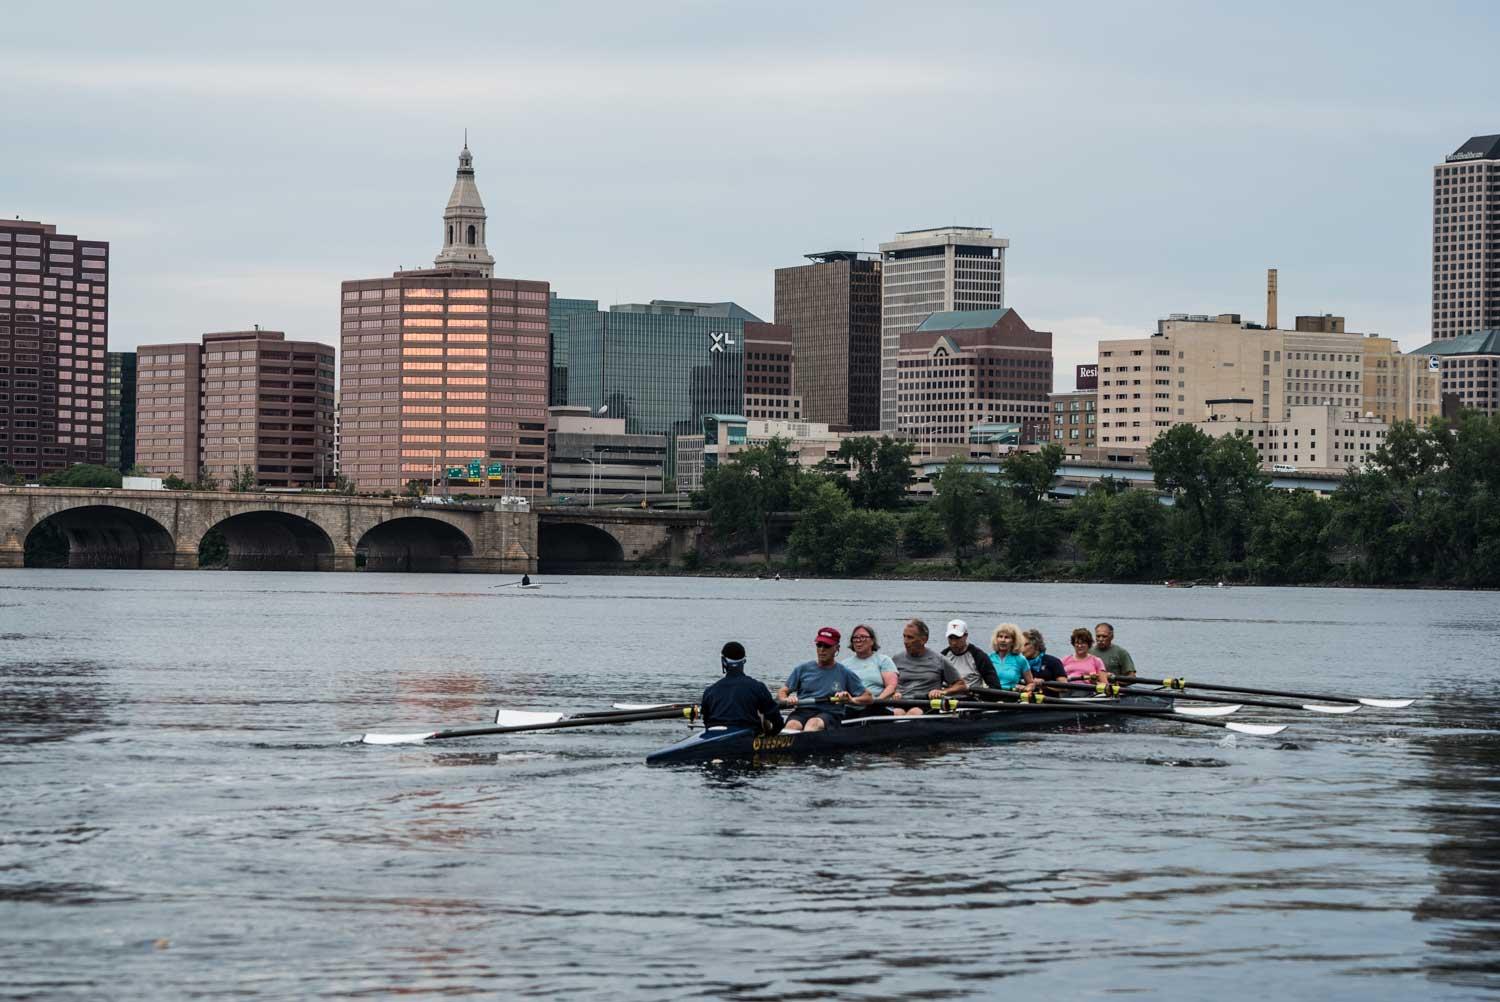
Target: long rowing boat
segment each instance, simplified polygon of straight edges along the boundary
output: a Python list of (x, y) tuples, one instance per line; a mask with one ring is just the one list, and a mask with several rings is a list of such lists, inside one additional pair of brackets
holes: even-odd
[(814, 732), (786, 732), (766, 736), (744, 728), (711, 727), (647, 756), (647, 765), (666, 765), (841, 753), (853, 751), (877, 751), (904, 746), (982, 739), (993, 734), (1058, 728), (1112, 719), (1109, 707), (1130, 707), (1168, 712), (1170, 702), (1141, 693), (1116, 698), (1084, 698), (1053, 701), (1070, 705), (1059, 710), (1023, 705), (997, 705), (996, 709), (966, 710), (954, 713), (930, 713), (919, 716), (865, 716), (846, 719), (837, 726)]

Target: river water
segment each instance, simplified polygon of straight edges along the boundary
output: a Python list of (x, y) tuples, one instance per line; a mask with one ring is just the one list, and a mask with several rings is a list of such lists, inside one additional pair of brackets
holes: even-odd
[[(524, 592), (485, 576), (29, 570), (0, 574), (0, 998), (356, 998), (476, 996), (669, 999), (1093, 997), (1127, 991), (1174, 998), (1456, 999), (1500, 996), (1500, 598), (1484, 593), (574, 577)], [(494, 708), (598, 709), (615, 700), (692, 699), (717, 675), (717, 648), (730, 637), (747, 644), (751, 674), (774, 680), (811, 653), (816, 627), (871, 622), (892, 654), (908, 615), (940, 625), (957, 615), (985, 634), (1002, 619), (1040, 627), (1062, 654), (1070, 628), (1108, 618), (1144, 673), (1359, 694), (1429, 696), (1410, 709), (1328, 717), (1245, 710), (1234, 719), (1287, 719), (1296, 725), (1274, 740), (1164, 722), (760, 768), (646, 768), (645, 754), (686, 734), (685, 723), (658, 722), (400, 748), (345, 743), (374, 727), (481, 724)]]

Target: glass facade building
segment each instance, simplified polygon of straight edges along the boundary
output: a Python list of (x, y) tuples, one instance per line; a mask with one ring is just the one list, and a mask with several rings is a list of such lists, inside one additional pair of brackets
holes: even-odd
[(570, 359), (569, 355), (570, 331), (578, 324), (581, 333), (596, 330), (602, 322), (597, 300), (561, 298), (554, 292), (549, 299), (550, 364), (551, 368), (549, 406), (566, 406), (570, 404), (568, 388)]
[(108, 352), (106, 356), (105, 435), (106, 466), (125, 472), (132, 468), (135, 462), (135, 439), (137, 356), (135, 352)]
[(605, 313), (596, 313), (592, 321), (577, 312), (570, 317), (567, 329), (568, 405), (589, 407), (594, 413), (607, 406), (606, 416), (625, 419), (628, 434), (666, 435), (673, 444), (680, 434), (701, 434), (705, 415), (740, 412), (745, 388), (744, 323), (760, 321), (754, 315), (733, 303), (695, 303), (655, 300), (650, 303), (617, 305)]

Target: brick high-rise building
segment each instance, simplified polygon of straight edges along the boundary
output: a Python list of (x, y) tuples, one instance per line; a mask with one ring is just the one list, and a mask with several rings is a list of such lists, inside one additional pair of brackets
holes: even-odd
[(104, 464), (106, 460), (105, 426), (109, 267), (109, 243), (57, 232), (56, 226), (32, 221), (0, 220), (0, 462), (10, 463), (28, 481), (76, 463)]
[(749, 419), (762, 420), (802, 420), (801, 398), (796, 392), (797, 375), (793, 339), (788, 329), (782, 325), (747, 321), (744, 326), (744, 344), (745, 374), (743, 415)]
[(775, 323), (790, 332), (801, 385), (809, 390), (803, 395), (803, 417), (842, 431), (874, 431), (880, 428), (881, 318), (881, 261), (878, 255), (846, 251), (832, 251), (806, 255), (812, 264), (775, 270)]
[(1002, 309), (1004, 305), (1004, 267), (1009, 240), (994, 237), (991, 229), (974, 227), (944, 227), (898, 233), (893, 241), (880, 244), (882, 265), (881, 431), (893, 434), (898, 425), (897, 386), (897, 361), (902, 349), (902, 335), (915, 330), (935, 312)]
[(313, 487), (326, 485), (332, 477), (334, 347), (320, 342), (288, 341), (281, 331), (256, 330), (204, 333), (200, 344), (142, 345), (137, 354), (137, 463), (151, 473), (198, 481), (209, 475), (226, 488), (237, 474), (252, 470), (254, 485), (269, 487)]
[(1013, 309), (933, 312), (916, 330), (902, 335), (899, 361), (899, 413), (897, 434), (921, 443), (968, 443), (975, 428), (981, 425), (1016, 425), (1020, 442), (1046, 441), (1050, 422), (1049, 399), (1053, 377), (1052, 333), (1031, 330)]
[(1432, 291), (1432, 336), (1437, 340), (1500, 328), (1500, 135), (1474, 136), (1434, 168)]
[(389, 277), (342, 283), (342, 350), (340, 472), (362, 490), (399, 490), (408, 480), (433, 481), (452, 468), (479, 469), (478, 477), (453, 477), (452, 487), (463, 492), (544, 496), (547, 492), (547, 419), (549, 368), (548, 282), (492, 278), (493, 259), (485, 247), (486, 216), (475, 182), (472, 156), (466, 145), (460, 155), (456, 182), (444, 213), (444, 244), (433, 269), (399, 272)]

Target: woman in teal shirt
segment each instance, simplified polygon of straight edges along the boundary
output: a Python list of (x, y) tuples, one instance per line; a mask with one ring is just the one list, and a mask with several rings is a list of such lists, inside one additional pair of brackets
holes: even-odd
[(1029, 669), (1029, 662), (1021, 652), (1024, 642), (1024, 636), (1017, 624), (1005, 623), (996, 627), (992, 635), (992, 644), (993, 652), (990, 657), (1000, 681), (1001, 689), (1017, 689), (1022, 683), (1023, 674)]

